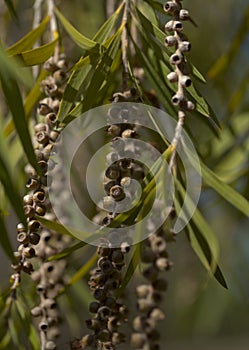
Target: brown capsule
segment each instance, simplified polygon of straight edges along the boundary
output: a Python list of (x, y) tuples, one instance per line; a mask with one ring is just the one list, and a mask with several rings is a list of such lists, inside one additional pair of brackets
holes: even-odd
[(93, 335), (89, 334), (87, 335), (85, 335), (81, 340), (79, 343), (80, 343), (79, 347), (75, 348), (77, 347), (73, 348), (71, 344), (71, 347), (73, 349), (80, 349), (82, 344), (84, 349), (85, 346), (89, 346), (93, 345), (94, 341), (95, 341), (95, 337)]
[(43, 160), (43, 154), (41, 150), (37, 149), (35, 149), (34, 152), (37, 159), (39, 161)]
[(22, 223), (18, 223), (17, 226), (17, 232), (23, 232), (25, 229), (24, 225)]
[(30, 247), (27, 247), (23, 249), (23, 256), (27, 258), (32, 258), (36, 256), (36, 253), (34, 248)]
[(40, 236), (36, 233), (33, 232), (29, 234), (29, 240), (32, 245), (36, 245), (38, 244), (40, 240)]
[(28, 274), (31, 274), (34, 270), (33, 266), (29, 261), (25, 261), (23, 264), (23, 271)]
[(111, 179), (115, 180), (119, 178), (120, 176), (120, 170), (118, 166), (113, 164), (114, 165), (109, 166), (106, 171), (105, 174), (105, 176)]
[(45, 350), (52, 350), (56, 349), (56, 345), (55, 342), (50, 340), (51, 341), (47, 341), (45, 345)]
[(35, 213), (40, 216), (44, 216), (46, 213), (46, 206), (40, 204), (38, 205), (37, 205), (35, 209)]
[(55, 113), (51, 112), (52, 113), (48, 113), (45, 118), (45, 123), (49, 125), (51, 127), (53, 127), (56, 123), (57, 120), (56, 115)]
[(107, 293), (105, 288), (96, 288), (93, 295), (95, 296), (93, 297), (97, 300), (102, 301), (106, 298), (106, 295)]
[(97, 314), (98, 312), (98, 316), (100, 319), (104, 319), (110, 316), (111, 314), (111, 309), (109, 307), (105, 306), (102, 306), (98, 309)]
[(54, 130), (50, 132), (49, 136), (51, 141), (56, 142), (57, 139), (60, 133), (57, 131)]
[(40, 221), (34, 220), (33, 220), (28, 223), (28, 227), (31, 232), (35, 232), (39, 230), (41, 226), (42, 225), (38, 222)]
[(35, 191), (33, 195), (33, 200), (37, 203), (41, 203), (45, 202), (46, 198), (46, 195), (44, 190), (42, 189), (38, 190), (40, 191)]
[(46, 104), (44, 103), (40, 103), (38, 106), (38, 112), (39, 114), (44, 116), (52, 111), (50, 107)]
[(40, 131), (36, 133), (36, 136), (37, 142), (43, 145), (47, 144), (49, 141), (49, 136), (46, 132), (42, 131)]
[(135, 138), (136, 136), (136, 132), (134, 130), (130, 129), (127, 129), (123, 131), (122, 134), (122, 138)]
[(113, 270), (113, 266), (111, 261), (107, 258), (105, 257), (103, 257), (99, 259), (98, 264), (98, 265), (102, 272), (106, 274), (110, 274)]
[(101, 326), (100, 321), (96, 319), (89, 319), (85, 321), (87, 328), (93, 330), (97, 331), (100, 330)]
[(151, 292), (151, 286), (146, 284), (142, 284), (144, 285), (140, 285), (136, 287), (136, 293), (138, 298), (144, 298), (150, 294)]
[(115, 264), (118, 263), (122, 263), (124, 259), (124, 256), (121, 250), (115, 250), (112, 252), (111, 259)]
[(24, 205), (28, 205), (32, 206), (33, 204), (33, 196), (28, 194), (29, 195), (25, 195), (23, 198), (23, 203)]
[(164, 313), (161, 309), (157, 308), (154, 308), (150, 313), (149, 317), (156, 321), (159, 321), (164, 319), (165, 318), (165, 314)]
[(111, 338), (111, 332), (105, 329), (103, 331), (102, 329), (99, 333), (98, 331), (97, 337), (99, 341), (100, 340), (102, 342), (106, 342), (110, 340)]
[(126, 335), (124, 333), (118, 332), (114, 332), (112, 335), (112, 342), (113, 344), (117, 344), (124, 343), (126, 340)]
[(42, 331), (46, 331), (48, 327), (48, 324), (46, 320), (42, 320), (39, 324), (39, 329)]
[(37, 190), (40, 186), (40, 180), (36, 177), (32, 177), (34, 176), (30, 177), (28, 181), (26, 183), (26, 187), (30, 190)]
[(175, 13), (175, 12), (180, 10), (180, 6), (179, 3), (173, 1), (169, 1), (165, 3), (164, 7), (164, 11), (167, 13)]
[(105, 192), (109, 195), (110, 193), (110, 189), (114, 186), (118, 184), (119, 183), (115, 180), (111, 180), (113, 181), (107, 181), (109, 182), (105, 183), (104, 188)]
[(38, 307), (33, 307), (35, 308), (31, 309), (31, 313), (33, 317), (38, 317), (42, 315), (42, 309), (41, 308), (37, 306)]
[[(35, 133), (42, 132), (47, 132), (48, 130), (48, 128), (46, 124), (42, 123), (39, 123), (35, 125), (34, 128)], [(36, 151), (38, 151), (37, 149)]]
[(124, 199), (125, 198), (125, 194), (123, 188), (121, 187), (122, 186), (117, 185), (113, 186), (110, 190), (110, 194), (115, 200), (116, 201), (120, 201)]
[(53, 310), (53, 309), (57, 308), (57, 304), (54, 299), (46, 298), (42, 303), (41, 305), (43, 305), (41, 306), (47, 309)]
[(160, 254), (165, 251), (167, 246), (164, 238), (159, 236), (152, 236), (148, 239), (150, 239), (151, 248), (154, 253), (159, 254)]
[(89, 311), (92, 313), (97, 313), (97, 312), (101, 305), (99, 302), (95, 301), (94, 301), (90, 303), (89, 306)]
[(17, 241), (23, 244), (25, 244), (29, 242), (29, 239), (27, 233), (23, 231), (24, 232), (19, 232), (17, 236)]
[(65, 72), (61, 70), (58, 70), (54, 72), (53, 77), (55, 81), (55, 84), (59, 86), (61, 86), (64, 82), (66, 78), (66, 74)]
[(131, 337), (131, 346), (137, 349), (142, 349), (145, 343), (146, 339), (146, 338), (145, 334), (141, 333), (133, 333)]
[(38, 162), (38, 164), (40, 168), (42, 173), (45, 174), (47, 171), (48, 166), (46, 161), (42, 160)]
[(141, 258), (142, 262), (146, 263), (150, 263), (155, 261), (156, 257), (155, 253), (149, 248), (151, 247), (147, 247), (143, 249), (141, 253)]
[(177, 52), (173, 54), (170, 57), (170, 63), (173, 65), (179, 65), (182, 61), (183, 57), (181, 53), (182, 52)]
[(120, 126), (116, 124), (111, 124), (113, 125), (109, 126), (108, 130), (108, 134), (114, 136), (119, 136), (121, 132), (121, 130)]

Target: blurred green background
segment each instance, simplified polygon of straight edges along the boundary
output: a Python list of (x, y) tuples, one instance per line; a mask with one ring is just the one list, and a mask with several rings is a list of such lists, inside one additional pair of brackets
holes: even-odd
[[(225, 290), (216, 282), (210, 278), (191, 249), (184, 233), (178, 235), (176, 243), (170, 244), (168, 249), (175, 268), (168, 274), (169, 288), (165, 296), (164, 308), (167, 316), (161, 327), (163, 336), (162, 349), (179, 350), (211, 349), (244, 350), (249, 348), (249, 222), (238, 212), (222, 200), (211, 190), (204, 188), (200, 202), (200, 206), (210, 224), (218, 236), (220, 245), (220, 265), (228, 283), (229, 289)], [(249, 153), (249, 93), (249, 14), (249, 1), (241, 0), (220, 0), (212, 1), (186, 0), (182, 2), (198, 24), (198, 29), (187, 23), (186, 32), (192, 44), (190, 59), (207, 79), (207, 85), (198, 86), (216, 113), (222, 125), (221, 139), (213, 140), (206, 129), (200, 132), (201, 139), (197, 140), (201, 154), (205, 157), (205, 162), (229, 183), (234, 185), (240, 192), (249, 197), (248, 157)], [(89, 37), (93, 35), (105, 19), (105, 8), (103, 0), (63, 0), (57, 2), (58, 7), (80, 32)], [(32, 23), (32, 9), (33, 1), (21, 0), (16, 2), (20, 23), (15, 23), (6, 11), (4, 1), (0, 1), (0, 37), (5, 46), (9, 46), (30, 30)], [(227, 56), (228, 65), (212, 78), (212, 68), (217, 60), (230, 49), (236, 35), (238, 44), (235, 51)], [(71, 60), (75, 61), (82, 54), (69, 39), (64, 35), (63, 43)], [(1, 252), (1, 284), (6, 285), (7, 278), (10, 273), (9, 262)], [(69, 348), (68, 341), (73, 337), (81, 336), (80, 330), (76, 328), (75, 332), (66, 330), (61, 349)], [(11, 224), (13, 235), (13, 244), (15, 244), (15, 223), (12, 219)], [(159, 14), (161, 22), (165, 24), (166, 18)], [(82, 323), (86, 316), (82, 305)], [(123, 349), (130, 348), (124, 345)]]

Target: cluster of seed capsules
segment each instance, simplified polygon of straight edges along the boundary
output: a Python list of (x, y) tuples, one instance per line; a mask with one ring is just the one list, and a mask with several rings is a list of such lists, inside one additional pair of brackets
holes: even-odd
[(188, 40), (186, 36), (183, 32), (184, 27), (183, 26), (182, 21), (190, 21), (195, 24), (191, 18), (188, 10), (182, 8), (181, 0), (174, 0), (166, 2), (164, 6), (164, 10), (167, 14), (171, 15), (175, 18), (167, 22), (165, 26), (165, 31), (170, 34), (165, 38), (165, 43), (167, 47), (175, 47), (175, 51), (170, 57), (170, 63), (175, 66), (175, 70), (167, 75), (167, 79), (172, 83), (178, 83), (178, 88), (176, 94), (172, 98), (172, 102), (174, 106), (179, 106), (181, 110), (186, 111), (191, 111), (195, 109), (195, 104), (188, 99), (185, 89), (189, 87), (192, 82), (190, 77), (191, 69), (184, 55), (191, 50), (191, 44)]
[[(93, 331), (93, 334), (89, 334), (83, 337), (80, 344), (84, 348), (89, 347), (106, 350), (116, 349), (116, 345), (125, 341), (125, 335), (119, 329), (123, 322), (127, 322), (127, 317), (128, 309), (123, 303), (121, 299), (116, 297), (116, 293), (122, 282), (122, 269), (125, 264), (125, 255), (129, 250), (133, 240), (128, 235), (125, 228), (123, 231), (113, 229), (107, 236), (102, 239), (98, 246), (97, 251), (99, 257), (97, 268), (91, 271), (91, 276), (89, 282), (90, 287), (96, 300), (90, 304), (89, 311), (95, 314), (93, 318), (86, 321), (87, 327)], [(127, 118), (130, 111), (115, 102), (130, 102), (136, 99), (136, 91), (132, 89), (123, 93), (118, 93), (114, 94), (114, 102), (108, 111), (108, 122), (109, 126), (107, 132), (112, 138), (113, 152), (109, 153), (106, 160), (109, 165), (105, 172), (104, 183), (104, 187), (106, 194), (103, 201), (103, 206), (106, 214), (100, 223), (103, 226), (108, 226), (118, 213), (118, 205), (122, 202), (127, 205), (126, 199), (130, 201), (133, 195), (133, 190), (129, 187), (132, 177), (140, 182), (144, 177), (144, 170), (142, 166), (133, 160), (135, 149), (128, 148), (124, 141), (128, 138), (136, 138), (138, 135), (133, 125), (129, 124)]]
[(131, 344), (133, 348), (147, 350), (159, 350), (159, 342), (160, 334), (156, 329), (158, 321), (163, 320), (165, 316), (164, 313), (160, 307), (160, 303), (162, 300), (162, 292), (166, 291), (167, 287), (167, 283), (165, 279), (161, 278), (160, 274), (170, 269), (172, 265), (168, 258), (166, 247), (165, 231), (161, 228), (154, 233), (150, 235), (143, 245), (141, 253), (141, 261), (148, 266), (143, 270), (143, 275), (148, 281), (148, 283), (139, 285), (136, 289), (137, 301), (137, 307), (141, 315), (135, 317), (133, 321), (133, 326), (134, 332), (131, 339)]
[[(34, 126), (36, 146), (34, 150), (41, 173), (37, 174), (34, 168), (29, 165), (26, 166), (25, 170), (29, 177), (26, 186), (29, 192), (23, 198), (24, 211), (27, 221), (27, 228), (21, 223), (17, 225), (17, 238), (19, 245), (17, 252), (14, 253), (19, 263), (11, 266), (16, 272), (11, 276), (13, 293), (20, 282), (22, 271), (31, 275), (32, 279), (38, 283), (37, 287), (37, 291), (40, 297), (40, 305), (34, 308), (31, 312), (33, 316), (39, 318), (38, 325), (40, 332), (42, 350), (51, 350), (57, 348), (53, 340), (59, 333), (57, 326), (58, 320), (58, 311), (55, 299), (59, 289), (62, 285), (62, 274), (65, 266), (64, 262), (49, 263), (45, 262), (48, 257), (61, 251), (68, 244), (67, 239), (62, 238), (57, 232), (44, 229), (37, 219), (37, 216), (43, 216), (54, 221), (55, 217), (51, 211), (50, 205), (47, 196), (47, 179), (48, 161), (52, 151), (53, 146), (59, 134), (56, 117), (63, 92), (63, 86), (66, 76), (66, 64), (64, 58), (60, 58), (56, 63), (52, 57), (44, 64), (44, 68), (51, 74), (41, 82), (41, 89), (46, 97), (38, 104), (37, 115), (38, 119), (44, 118), (44, 122), (39, 122)], [(37, 271), (30, 259), (32, 258), (37, 258), (41, 261)]]

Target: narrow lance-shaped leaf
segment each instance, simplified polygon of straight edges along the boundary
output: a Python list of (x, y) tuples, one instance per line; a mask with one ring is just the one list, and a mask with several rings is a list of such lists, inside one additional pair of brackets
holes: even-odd
[(5, 225), (4, 219), (2, 214), (0, 211), (0, 242), (1, 246), (6, 254), (11, 260), (13, 262), (14, 260), (13, 249), (10, 242), (8, 233), (7, 229)]
[(14, 44), (9, 47), (6, 51), (8, 55), (13, 56), (11, 55), (16, 55), (21, 53), (24, 51), (31, 49), (36, 42), (41, 36), (45, 30), (47, 25), (49, 21), (49, 16), (46, 16), (42, 22), (36, 28), (32, 30), (22, 38)]
[(249, 202), (239, 193), (232, 188), (232, 187), (220, 180), (218, 176), (203, 163), (201, 163), (201, 167), (203, 179), (206, 184), (212, 188), (224, 198), (225, 200), (231, 204), (236, 208), (247, 216), (249, 217)]
[(19, 58), (21, 63), (26, 66), (30, 66), (39, 65), (43, 63), (50, 57), (53, 55), (55, 47), (58, 41), (58, 36), (57, 34), (55, 39), (49, 43), (38, 47), (31, 50), (25, 51), (15, 56), (13, 56)]
[(99, 44), (93, 40), (90, 39), (86, 37), (76, 30), (67, 20), (60, 12), (58, 9), (55, 9), (56, 16), (57, 16), (59, 20), (74, 42), (80, 47), (85, 50), (90, 50), (99, 51)]
[[(26, 218), (23, 211), (23, 208), (21, 200), (19, 196), (16, 188), (14, 184), (11, 176), (5, 163), (4, 159), (1, 155), (1, 151), (0, 154), (0, 180), (3, 186), (11, 204), (17, 215), (23, 224), (26, 224)], [(3, 231), (3, 235), (7, 235), (4, 233), (4, 229), (3, 222), (0, 223), (1, 224)], [(8, 244), (6, 241), (7, 248), (9, 249)]]
[[(22, 99), (20, 91), (15, 77), (12, 71), (4, 63), (0, 65), (0, 77), (2, 84), (3, 91), (10, 109), (15, 126), (23, 147), (23, 149), (30, 163), (36, 170), (40, 175), (40, 169), (37, 162), (34, 152), (33, 147), (25, 117), (25, 113)], [(0, 56), (5, 54), (0, 51)]]

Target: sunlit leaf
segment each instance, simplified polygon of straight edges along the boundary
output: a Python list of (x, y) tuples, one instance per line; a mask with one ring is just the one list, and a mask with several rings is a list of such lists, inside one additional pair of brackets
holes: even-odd
[(239, 193), (232, 188), (232, 187), (220, 180), (218, 176), (210, 169), (203, 163), (201, 163), (201, 167), (202, 175), (204, 183), (215, 190), (221, 196), (228, 202), (234, 206), (236, 208), (247, 216), (249, 216), (249, 202)]
[(86, 37), (76, 30), (67, 20), (60, 12), (57, 8), (55, 11), (56, 15), (63, 26), (69, 35), (76, 44), (80, 47), (85, 50), (99, 51), (100, 47), (100, 45), (96, 42)]
[(8, 55), (13, 56), (11, 55), (16, 55), (28, 50), (31, 49), (36, 42), (41, 36), (45, 30), (47, 25), (49, 21), (49, 16), (48, 16), (44, 18), (44, 19), (36, 28), (32, 30), (17, 42), (9, 47), (6, 51)]
[(21, 141), (23, 149), (31, 165), (36, 169), (37, 173), (40, 173), (40, 168), (38, 167), (37, 160), (34, 153), (33, 147), (25, 117), (25, 113), (22, 99), (20, 91), (16, 80), (14, 76), (12, 71), (10, 71), (8, 66), (1, 64), (0, 67), (0, 77), (2, 84), (2, 88), (10, 110), (11, 111), (13, 120), (16, 127), (17, 132)]
[(31, 66), (43, 64), (45, 61), (53, 55), (55, 47), (58, 41), (58, 35), (54, 40), (47, 44), (45, 44), (31, 50), (25, 51), (24, 51), (20, 54), (13, 56), (18, 58), (25, 66)]

